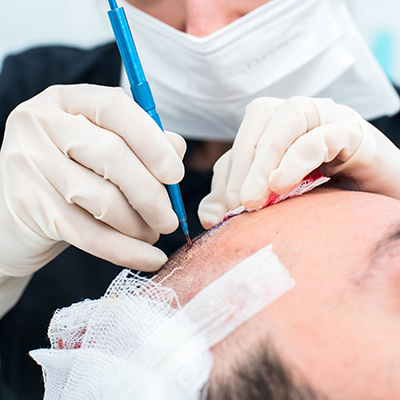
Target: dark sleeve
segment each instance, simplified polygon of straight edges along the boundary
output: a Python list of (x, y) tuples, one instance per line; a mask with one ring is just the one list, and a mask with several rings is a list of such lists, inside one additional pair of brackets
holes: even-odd
[[(110, 282), (121, 269), (103, 260), (98, 259), (71, 246), (35, 275), (18, 304), (0, 321), (0, 400), (38, 400), (43, 398), (43, 384), (41, 370), (28, 355), (29, 350), (48, 346), (46, 335), (47, 326), (55, 309), (86, 298), (97, 298), (102, 295)], [(50, 47), (33, 49), (17, 55), (10, 56), (5, 60), (0, 78), (0, 141), (3, 136), (5, 122), (10, 112), (20, 103), (34, 96), (53, 84), (66, 84), (89, 83), (110, 86), (119, 86), (121, 63), (117, 47), (113, 42), (91, 50), (83, 50), (65, 47)]]
[[(383, 117), (370, 121), (376, 127), (382, 132), (398, 147), (400, 147), (400, 112), (390, 117)], [(400, 96), (400, 87), (394, 87), (399, 95)]]
[[(103, 295), (109, 284), (121, 268), (71, 246), (35, 274), (17, 305), (0, 320), (0, 400), (36, 400), (43, 399), (43, 383), (41, 369), (28, 355), (29, 350), (49, 347), (46, 331), (54, 310), (87, 298), (98, 298)], [(52, 84), (92, 83), (110, 86), (118, 86), (120, 79), (121, 62), (117, 48), (113, 43), (91, 51), (85, 51), (67, 48), (46, 48), (31, 50), (20, 55), (10, 57), (6, 60), (0, 80), (0, 123), (4, 125), (6, 118), (13, 108), (21, 102), (32, 97)], [(203, 231), (197, 216), (197, 209), (200, 201), (210, 190), (212, 172), (200, 173), (187, 169), (185, 179), (180, 183), (192, 236)], [(178, 230), (171, 235), (162, 235), (157, 245), (169, 255), (185, 243), (185, 236)], [(193, 143), (189, 143), (189, 152)]]
[(35, 48), (16, 55), (11, 55), (5, 59), (0, 77), (0, 130), (3, 135), (6, 120), (11, 111), (20, 103), (31, 98), (50, 86), (56, 84), (68, 84), (89, 83), (110, 86), (119, 86), (121, 63), (116, 43), (109, 43), (90, 50), (86, 50), (69, 47), (59, 46)]

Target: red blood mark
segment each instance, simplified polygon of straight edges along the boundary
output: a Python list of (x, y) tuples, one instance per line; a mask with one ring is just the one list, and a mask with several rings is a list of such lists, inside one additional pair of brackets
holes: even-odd
[(279, 194), (273, 193), (272, 193), (268, 199), (263, 205), (262, 208), (264, 208), (270, 205), (272, 205), (276, 203), (279, 197)]
[[(264, 208), (271, 205), (276, 204), (282, 201), (290, 198), (299, 196), (304, 193), (299, 192), (301, 193), (296, 194), (283, 198), (278, 194), (274, 193), (271, 194), (269, 198), (264, 204), (261, 208)], [(319, 179), (325, 177), (319, 169), (316, 169), (313, 171), (303, 179), (301, 183), (309, 183), (314, 182)]]
[(56, 349), (62, 350), (65, 349), (77, 349), (81, 348), (83, 338), (86, 332), (86, 327), (80, 330), (76, 335), (76, 340), (72, 343), (65, 343), (63, 339), (59, 339), (56, 343)]
[(186, 251), (190, 250), (193, 246), (193, 245), (192, 241), (189, 245), (188, 243), (185, 249), (185, 251)]
[(224, 222), (231, 218), (231, 217), (235, 215), (230, 214), (227, 214), (223, 219), (222, 222)]
[[(266, 202), (258, 209), (262, 209), (280, 202), (287, 199), (299, 196), (304, 193), (312, 189), (306, 188), (302, 191), (298, 191), (297, 193), (293, 193), (285, 195), (281, 195), (276, 193), (272, 193)], [(298, 188), (302, 185), (310, 185), (314, 182), (321, 178), (325, 177), (319, 169), (315, 169), (315, 170), (305, 177), (299, 185)], [(233, 213), (229, 213), (224, 217), (223, 222), (238, 214)]]
[(193, 245), (191, 239), (189, 235), (184, 235), (186, 236), (187, 244), (186, 250), (189, 250), (192, 246)]

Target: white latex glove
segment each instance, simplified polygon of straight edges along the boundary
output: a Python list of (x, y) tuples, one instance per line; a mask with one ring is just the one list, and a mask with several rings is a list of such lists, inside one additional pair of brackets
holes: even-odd
[(215, 165), (211, 193), (202, 200), (199, 209), (199, 216), (203, 226), (208, 229), (221, 221), (229, 210), (233, 210), (243, 205), (248, 208), (257, 208), (263, 205), (273, 192), (281, 194), (290, 192), (306, 176), (318, 167), (327, 176), (340, 176), (343, 187), (378, 193), (400, 199), (400, 151), (390, 140), (353, 110), (348, 107), (334, 103), (331, 99), (315, 99), (300, 97), (294, 97), (288, 100), (272, 98), (258, 98), (247, 106), (245, 115), (232, 148), (219, 159)]
[(53, 86), (32, 99), (18, 106), (11, 114), (7, 122), (5, 137), (0, 156), (0, 277), (18, 277), (30, 275), (51, 260), (70, 244), (115, 264), (142, 270), (157, 270), (167, 259), (164, 253), (151, 245), (158, 239), (160, 233), (170, 233), (178, 227), (178, 220), (172, 208), (165, 188), (162, 183), (174, 184), (182, 179), (185, 170), (181, 161), (186, 147), (182, 138), (172, 133), (164, 134), (153, 120), (120, 88), (109, 88), (91, 85)]

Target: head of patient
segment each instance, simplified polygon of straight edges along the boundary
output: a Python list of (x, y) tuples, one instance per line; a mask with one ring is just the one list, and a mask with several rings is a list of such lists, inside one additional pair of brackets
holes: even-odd
[(255, 213), (245, 213), (231, 219), (199, 239), (190, 251), (182, 251), (172, 257), (156, 278), (175, 290), (183, 305), (202, 289), (247, 257), (272, 242), (274, 251), (296, 282), (295, 287), (248, 321), (212, 349), (216, 361), (210, 380), (209, 399), (332, 399), (400, 399), (400, 201), (374, 194), (326, 189), (317, 189), (310, 193), (284, 202)]

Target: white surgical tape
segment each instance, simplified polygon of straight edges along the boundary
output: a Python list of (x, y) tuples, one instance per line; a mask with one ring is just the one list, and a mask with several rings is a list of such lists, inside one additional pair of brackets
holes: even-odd
[(201, 291), (184, 306), (180, 307), (174, 292), (150, 279), (145, 279), (125, 270), (120, 273), (102, 298), (94, 301), (88, 300), (57, 311), (49, 326), (50, 349), (32, 350), (31, 355), (43, 367), (46, 400), (60, 399), (147, 400), (197, 400), (206, 394), (204, 388), (208, 380), (213, 364), (210, 348), (222, 340), (234, 330), (292, 288), (295, 284), (288, 271), (279, 261), (269, 245), (250, 256)]
[(198, 330), (206, 337), (210, 347), (214, 346), (241, 325), (277, 299), (293, 287), (295, 283), (288, 271), (280, 262), (278, 258), (272, 250), (271, 244), (251, 255), (201, 291), (189, 302), (182, 309), (190, 319), (196, 323)]

